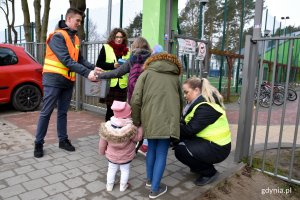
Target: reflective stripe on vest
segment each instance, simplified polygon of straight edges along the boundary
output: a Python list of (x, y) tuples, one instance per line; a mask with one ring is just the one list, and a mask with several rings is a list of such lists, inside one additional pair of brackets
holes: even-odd
[(60, 74), (66, 78), (72, 81), (75, 81), (76, 75), (75, 77), (75, 72), (70, 71), (70, 69), (61, 63), (59, 60), (50, 48), (48, 44), (48, 43), (55, 33), (58, 32), (62, 34), (65, 40), (68, 51), (70, 56), (73, 60), (77, 62), (78, 61), (80, 44), (79, 38), (75, 35), (74, 38), (74, 45), (67, 31), (61, 30), (56, 30), (56, 31), (50, 34), (46, 42), (46, 51), (45, 60), (43, 68), (43, 73), (47, 72)]
[[(110, 82), (110, 87), (115, 87), (119, 80), (119, 87), (122, 89), (126, 88), (128, 83), (128, 73), (119, 78), (112, 78)], [(110, 45), (106, 44), (104, 44), (105, 51), (106, 57), (106, 63), (113, 63), (117, 62), (117, 60), (113, 49)], [(126, 59), (125, 60), (129, 59), (130, 55), (129, 51), (127, 54), (128, 55), (122, 56), (122, 59)], [(108, 71), (110, 71), (109, 69)]]
[(202, 102), (194, 106), (194, 107), (191, 112), (187, 114), (184, 120), (185, 120), (186, 124), (190, 123), (189, 122), (193, 117), (196, 110), (199, 106), (203, 104), (207, 104), (222, 114), (213, 124), (211, 124), (195, 135), (198, 137), (200, 137), (207, 140), (215, 143), (221, 146), (223, 146), (231, 142), (231, 133), (229, 127), (228, 121), (226, 116), (225, 111), (222, 107), (217, 104), (210, 103), (206, 102)]

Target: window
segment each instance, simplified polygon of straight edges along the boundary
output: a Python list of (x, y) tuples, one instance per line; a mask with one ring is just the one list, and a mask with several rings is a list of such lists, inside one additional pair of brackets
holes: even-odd
[(0, 48), (0, 66), (8, 65), (12, 65), (17, 63), (18, 61), (18, 59), (16, 55), (11, 49), (7, 48)]

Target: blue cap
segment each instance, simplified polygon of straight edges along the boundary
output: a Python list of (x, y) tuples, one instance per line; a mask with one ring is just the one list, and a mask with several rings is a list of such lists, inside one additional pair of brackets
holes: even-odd
[(162, 46), (158, 44), (153, 47), (153, 51), (152, 54), (156, 54), (160, 53), (164, 51)]

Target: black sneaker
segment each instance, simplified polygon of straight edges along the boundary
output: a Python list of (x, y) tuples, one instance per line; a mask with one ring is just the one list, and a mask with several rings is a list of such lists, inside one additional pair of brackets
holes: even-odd
[(60, 142), (59, 143), (59, 148), (69, 151), (75, 151), (75, 147), (73, 146), (72, 145), (68, 139), (65, 140)]
[(199, 186), (203, 186), (213, 182), (219, 175), (219, 172), (216, 172), (214, 175), (209, 177), (201, 176), (198, 177), (195, 182), (195, 185)]
[(43, 157), (44, 152), (43, 151), (43, 144), (35, 144), (34, 151), (34, 157), (39, 158)]
[(151, 191), (149, 195), (149, 198), (154, 199), (162, 195), (167, 192), (167, 186), (163, 184), (161, 184), (157, 192), (155, 192)]

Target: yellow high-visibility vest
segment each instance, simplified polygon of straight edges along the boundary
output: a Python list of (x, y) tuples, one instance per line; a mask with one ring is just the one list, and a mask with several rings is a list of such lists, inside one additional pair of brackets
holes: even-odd
[[(128, 73), (119, 78), (112, 78), (110, 82), (110, 87), (115, 87), (119, 81), (119, 87), (122, 89), (126, 88), (128, 83)], [(113, 49), (110, 45), (106, 44), (104, 44), (105, 51), (106, 55), (106, 63), (113, 63), (117, 62), (117, 60)], [(122, 59), (129, 59), (130, 55), (129, 50), (127, 54), (128, 55), (122, 56)]]
[(196, 110), (199, 106), (203, 104), (207, 104), (214, 108), (214, 109), (222, 114), (213, 124), (211, 124), (196, 134), (196, 136), (207, 140), (215, 143), (221, 146), (223, 146), (231, 142), (231, 134), (227, 118), (225, 112), (225, 111), (220, 105), (206, 102), (202, 102), (196, 105), (195, 105), (191, 112), (187, 114), (184, 120), (185, 120), (186, 124), (188, 124), (190, 120), (194, 117), (194, 114)]

